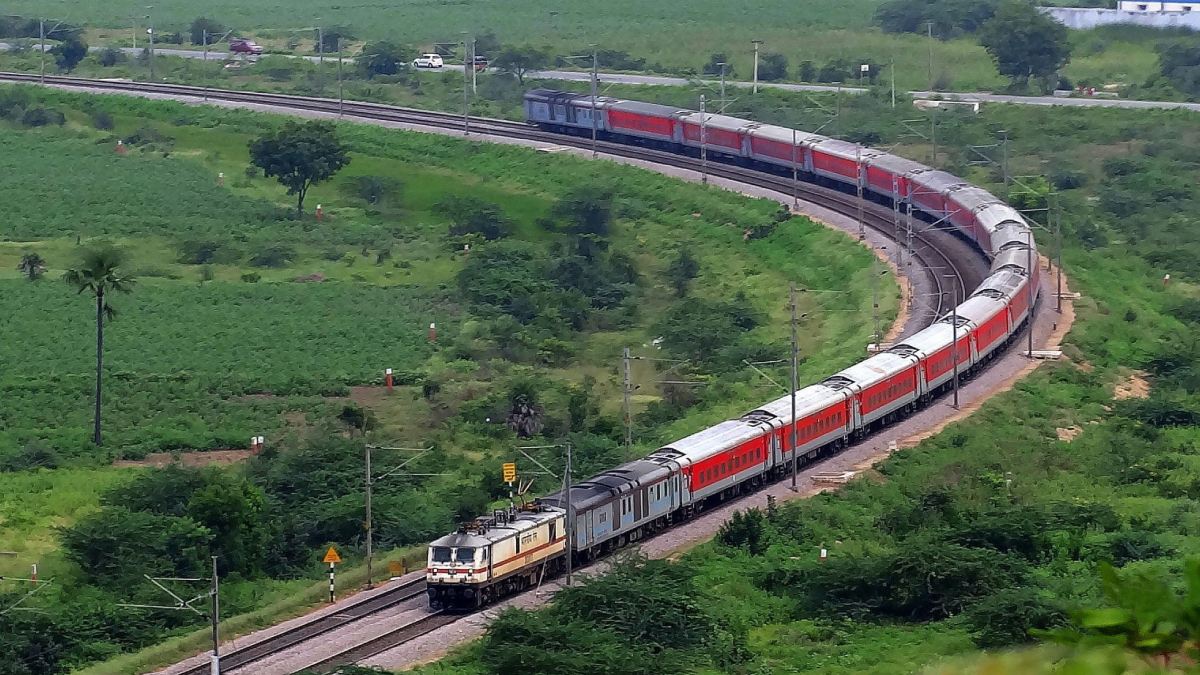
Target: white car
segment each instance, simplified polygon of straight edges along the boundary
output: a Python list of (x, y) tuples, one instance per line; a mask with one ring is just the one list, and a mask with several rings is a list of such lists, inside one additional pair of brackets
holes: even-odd
[(444, 64), (441, 55), (430, 53), (428, 54), (423, 54), (414, 60), (412, 64), (414, 68), (442, 68)]

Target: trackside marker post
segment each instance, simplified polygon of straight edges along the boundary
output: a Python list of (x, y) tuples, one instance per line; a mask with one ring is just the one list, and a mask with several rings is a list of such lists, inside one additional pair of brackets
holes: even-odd
[(432, 343), (436, 341), (437, 337), (436, 324), (434, 323), (430, 323), (428, 333), (428, 341)]
[(827, 560), (827, 549), (822, 547), (819, 554), (819, 561), (823, 563)]
[(341, 559), (334, 547), (330, 546), (322, 560), (329, 565), (329, 603), (335, 603), (335, 565), (341, 562)]
[(385, 382), (388, 394), (392, 393), (393, 389), (393, 371), (390, 367), (385, 370)]

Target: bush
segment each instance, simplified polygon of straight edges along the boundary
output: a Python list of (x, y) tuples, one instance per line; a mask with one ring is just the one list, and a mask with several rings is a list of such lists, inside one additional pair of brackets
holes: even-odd
[(261, 275), (256, 272), (242, 274), (240, 278), (243, 282), (250, 283), (258, 283), (261, 279)]
[(109, 131), (113, 129), (115, 125), (112, 115), (106, 111), (102, 110), (96, 110), (90, 115), (91, 122), (93, 127), (99, 130)]
[(287, 267), (291, 263), (297, 258), (297, 252), (293, 247), (282, 244), (276, 244), (267, 246), (260, 250), (251, 257), (249, 261), (251, 265), (256, 267), (279, 268)]
[(733, 548), (740, 548), (753, 555), (760, 555), (765, 552), (767, 543), (766, 528), (766, 518), (763, 510), (752, 508), (745, 511), (735, 511), (732, 517), (718, 528), (717, 540), (723, 545)]
[(30, 443), (11, 453), (0, 457), (0, 471), (12, 472), (43, 468), (48, 469), (58, 468), (61, 464), (61, 459), (56, 451), (39, 443)]
[(101, 66), (108, 67), (112, 67), (125, 62), (127, 59), (125, 54), (120, 49), (113, 47), (105, 47), (97, 56), (97, 61)]
[(61, 126), (65, 123), (66, 119), (64, 114), (58, 110), (46, 108), (39, 106), (26, 110), (23, 114), (20, 119), (21, 124), (31, 127), (54, 126)]
[(1045, 593), (1035, 588), (1015, 588), (989, 596), (981, 600), (966, 611), (964, 617), (978, 647), (988, 649), (1017, 645), (1033, 641), (1030, 630), (1047, 630), (1066, 623), (1067, 617), (1062, 607)]

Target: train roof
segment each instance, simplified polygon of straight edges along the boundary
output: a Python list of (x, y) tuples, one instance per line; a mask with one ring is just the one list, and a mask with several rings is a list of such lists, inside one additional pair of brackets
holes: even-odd
[(812, 133), (774, 125), (761, 125), (750, 129), (749, 134), (754, 137), (764, 138), (769, 140), (791, 144), (795, 138), (796, 144), (815, 144), (827, 139), (827, 137)]
[(716, 453), (748, 441), (761, 435), (763, 431), (757, 427), (740, 420), (727, 420), (663, 447), (654, 453), (655, 457), (676, 459), (681, 462), (695, 462)]
[(997, 294), (1006, 298), (1012, 298), (1016, 293), (1021, 291), (1027, 278), (1025, 275), (1008, 269), (1002, 269), (994, 272), (977, 287), (972, 297), (979, 295), (984, 295), (988, 297), (993, 297)]
[(913, 174), (929, 170), (928, 166), (912, 160), (889, 153), (884, 152), (872, 156), (866, 161), (870, 166), (877, 167), (889, 171), (898, 175), (904, 175)]
[[(835, 390), (820, 384), (815, 384), (796, 390), (796, 415), (801, 417), (818, 412), (849, 398), (845, 392)], [(789, 393), (747, 413), (741, 418), (748, 422), (762, 421), (768, 419), (780, 419), (785, 425), (791, 421), (791, 404), (792, 398)]]
[[(1006, 308), (1007, 304), (1004, 299), (992, 297), (985, 295), (974, 295), (957, 307), (957, 316), (968, 319), (978, 326)], [(942, 321), (949, 321), (948, 317), (943, 317)]]
[(561, 516), (561, 511), (551, 509), (539, 508), (535, 510), (497, 511), (492, 515), (479, 518), (465, 529), (446, 535), (431, 542), (429, 546), (474, 547), (484, 546), (513, 536), (521, 532), (530, 530), (546, 522)]
[(666, 105), (627, 100), (619, 100), (610, 105), (610, 109), (660, 117), (668, 117), (673, 118), (688, 111), (677, 107)]
[[(740, 118), (705, 112), (703, 116), (707, 118), (702, 124), (709, 128), (740, 132), (746, 131), (759, 125), (754, 122)], [(700, 125), (702, 120), (702, 113), (690, 111), (680, 111), (676, 114), (676, 118), (689, 124)]]
[(882, 352), (845, 369), (825, 380), (825, 384), (838, 384), (845, 386), (852, 384), (862, 388), (873, 385), (899, 373), (912, 366), (917, 362), (910, 357), (892, 352)]
[(923, 356), (928, 356), (943, 348), (951, 345), (954, 339), (954, 329), (949, 322), (944, 323), (934, 323), (890, 348), (888, 352), (904, 354), (914, 351)]
[(857, 159), (864, 160), (882, 153), (878, 150), (857, 144), (837, 139), (827, 139), (813, 144), (813, 151), (819, 151), (834, 156), (853, 160)]
[(976, 218), (985, 231), (992, 235), (1005, 228), (1012, 226), (1023, 232), (1028, 227), (1020, 213), (1015, 209), (1001, 201), (983, 206), (976, 211)]
[(962, 179), (947, 172), (936, 170), (925, 171), (913, 176), (911, 180), (927, 190), (936, 192), (940, 194), (954, 187), (968, 184)]
[(985, 189), (970, 184), (953, 189), (947, 196), (966, 211), (973, 212), (986, 206), (1001, 203), (1000, 199)]
[[(1028, 275), (1031, 257), (1027, 246), (1019, 245), (997, 252), (992, 263), (991, 270), (1019, 270), (1021, 274)], [(1037, 265), (1039, 260), (1034, 252), (1032, 264)]]

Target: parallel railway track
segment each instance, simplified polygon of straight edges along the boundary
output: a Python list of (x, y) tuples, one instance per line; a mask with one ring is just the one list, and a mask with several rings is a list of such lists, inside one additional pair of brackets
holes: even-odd
[[(590, 138), (559, 135), (518, 122), (472, 117), (465, 126), (463, 116), (378, 104), (267, 93), (202, 88), (193, 86), (46, 76), (45, 85), (118, 93), (154, 94), (197, 102), (209, 101), (251, 104), (336, 115), (352, 121), (385, 121), (429, 128), (461, 131), (465, 128), (478, 137), (501, 137), (590, 149)], [(833, 189), (802, 182), (795, 185), (790, 178), (714, 161), (703, 164), (699, 158), (601, 140), (597, 145), (599, 152), (693, 171), (786, 194), (797, 194), (799, 198), (851, 218), (859, 216), (858, 198)], [(935, 300), (924, 308), (919, 324), (929, 324), (949, 308), (953, 295), (963, 299), (986, 275), (982, 257), (957, 237), (947, 232), (913, 228), (911, 254), (919, 261), (934, 290)], [(347, 605), (336, 613), (323, 616), (222, 656), (222, 672), (238, 669), (425, 593), (425, 580), (416, 580), (374, 597)], [(322, 673), (380, 654), (456, 620), (461, 615), (434, 612), (315, 663), (307, 669)], [(862, 209), (863, 223), (900, 246), (906, 245), (898, 230), (893, 210), (867, 201)], [(0, 82), (37, 83), (44, 81), (37, 75), (0, 72)], [(203, 675), (209, 672), (208, 663), (182, 671), (181, 675)]]
[[(315, 618), (258, 642), (221, 655), (221, 671), (228, 672), (237, 668), (243, 668), (260, 660), (279, 653), (308, 640), (315, 638), (424, 594), (426, 585), (424, 579), (418, 579), (403, 584), (372, 597), (351, 602), (334, 613)], [(210, 671), (209, 663), (205, 663), (184, 671), (179, 675), (208, 675)]]

